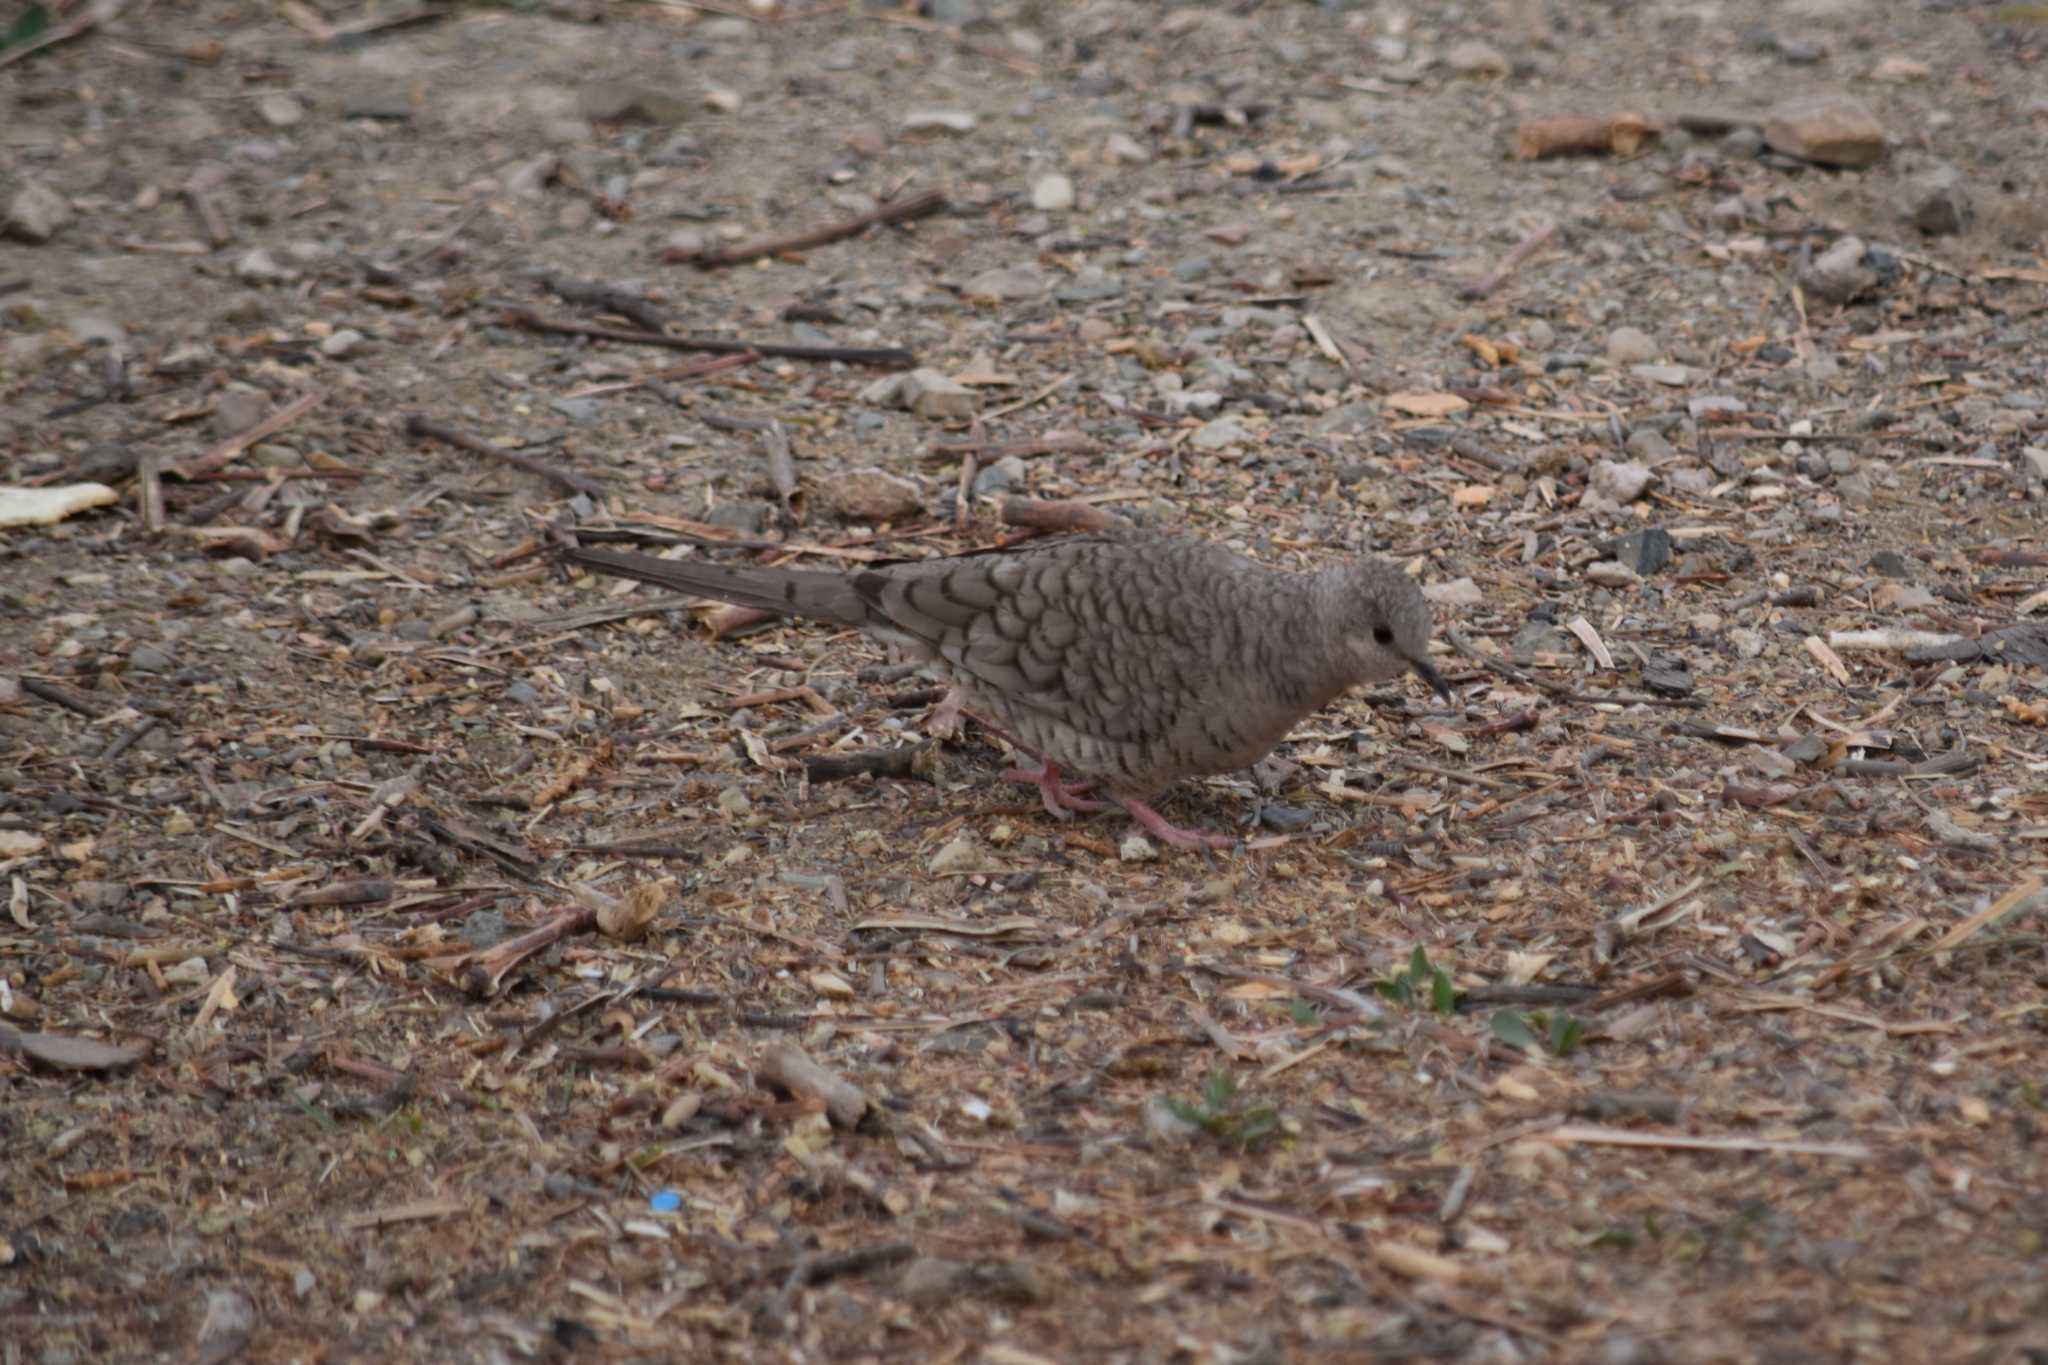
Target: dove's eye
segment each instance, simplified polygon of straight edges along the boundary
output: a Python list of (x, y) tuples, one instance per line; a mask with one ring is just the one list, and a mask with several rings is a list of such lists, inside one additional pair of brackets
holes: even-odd
[(1383, 647), (1391, 646), (1393, 642), (1393, 633), (1390, 627), (1384, 623), (1373, 627), (1373, 638), (1376, 643)]

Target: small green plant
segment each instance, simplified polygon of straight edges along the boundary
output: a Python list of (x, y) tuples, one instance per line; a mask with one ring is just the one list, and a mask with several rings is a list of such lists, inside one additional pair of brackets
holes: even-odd
[(41, 3), (31, 3), (13, 22), (0, 32), (0, 50), (28, 44), (41, 37), (49, 26), (49, 13)]
[(1637, 1244), (1638, 1236), (1634, 1228), (1626, 1224), (1612, 1224), (1592, 1236), (1587, 1242), (1589, 1247), (1625, 1250), (1632, 1250)]
[(1581, 1041), (1584, 1030), (1584, 1021), (1568, 1014), (1537, 1011), (1525, 1016), (1515, 1011), (1502, 1009), (1491, 1017), (1491, 1030), (1495, 1037), (1510, 1045), (1536, 1051), (1547, 1050), (1558, 1056), (1568, 1055)]
[(1424, 948), (1418, 945), (1414, 950), (1406, 968), (1384, 981), (1375, 983), (1375, 989), (1382, 996), (1405, 1006), (1413, 1007), (1426, 1001), (1427, 1008), (1437, 1013), (1450, 1013), (1455, 1010), (1458, 994), (1447, 971), (1442, 967), (1431, 962)]
[(1320, 1015), (1313, 1002), (1301, 997), (1295, 997), (1289, 1004), (1288, 1009), (1290, 1018), (1295, 1025), (1306, 1028), (1317, 1024), (1320, 1020)]
[(1199, 1099), (1193, 1103), (1166, 1096), (1164, 1103), (1179, 1118), (1215, 1138), (1244, 1150), (1275, 1135), (1280, 1129), (1279, 1112), (1269, 1105), (1246, 1108), (1237, 1107), (1240, 1079), (1229, 1070), (1215, 1070), (1205, 1078)]

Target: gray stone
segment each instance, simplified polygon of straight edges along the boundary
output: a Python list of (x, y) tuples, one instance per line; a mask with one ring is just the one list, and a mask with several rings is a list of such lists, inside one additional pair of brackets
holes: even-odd
[(578, 426), (587, 426), (599, 420), (603, 411), (603, 404), (596, 398), (560, 398), (549, 401), (549, 408)]
[(282, 91), (272, 91), (259, 97), (255, 104), (258, 114), (269, 126), (280, 129), (292, 127), (303, 121), (306, 111), (298, 99), (289, 93)]
[(1034, 208), (1044, 212), (1062, 212), (1073, 208), (1076, 201), (1076, 192), (1072, 179), (1062, 174), (1050, 174), (1041, 177), (1033, 184), (1031, 198)]
[(957, 134), (972, 133), (978, 126), (978, 119), (974, 114), (965, 111), (921, 110), (910, 112), (904, 116), (901, 126), (908, 132), (943, 132)]
[(1763, 137), (1774, 149), (1819, 164), (1851, 168), (1869, 166), (1884, 157), (1887, 147), (1885, 128), (1875, 114), (1859, 101), (1843, 96), (1822, 94), (1802, 96), (1785, 101), (1773, 109), (1763, 124)]
[(1681, 387), (1691, 382), (1693, 373), (1689, 367), (1682, 365), (1660, 364), (1639, 364), (1631, 367), (1630, 372), (1637, 379), (1670, 387)]
[(1199, 449), (1213, 451), (1245, 443), (1249, 438), (1247, 432), (1232, 419), (1220, 418), (1209, 422), (1198, 428), (1190, 439), (1190, 444)]
[(1621, 326), (1610, 333), (1606, 345), (1606, 356), (1617, 365), (1629, 365), (1649, 363), (1657, 358), (1659, 349), (1654, 339), (1647, 332), (1632, 326)]
[(64, 197), (36, 181), (23, 181), (8, 200), (4, 218), (0, 218), (0, 234), (33, 244), (46, 242), (70, 222), (72, 214), (69, 203)]
[(1669, 532), (1661, 527), (1649, 527), (1631, 533), (1612, 542), (1608, 548), (1616, 561), (1628, 567), (1637, 574), (1646, 577), (1661, 570), (1670, 564), (1673, 556), (1673, 543)]
[(930, 368), (918, 368), (905, 375), (897, 396), (900, 402), (917, 416), (929, 420), (967, 420), (974, 416), (976, 402), (973, 392), (941, 372)]
[(503, 912), (493, 909), (481, 909), (466, 916), (458, 930), (458, 937), (472, 949), (488, 949), (502, 942), (510, 936), (510, 927)]
[(1967, 230), (1972, 217), (1972, 202), (1961, 172), (1951, 163), (1939, 162), (1910, 176), (1900, 184), (1893, 197), (1893, 205), (1898, 217), (1930, 235), (1956, 234)]
[(1034, 265), (990, 269), (971, 278), (962, 288), (962, 296), (972, 301), (1004, 302), (1036, 299), (1046, 292), (1046, 280)]
[(280, 283), (297, 279), (299, 271), (279, 264), (268, 250), (259, 247), (253, 248), (238, 259), (234, 267), (234, 273), (238, 278), (251, 283)]
[(924, 494), (919, 484), (908, 478), (871, 465), (831, 474), (818, 488), (820, 499), (844, 520), (870, 523), (901, 520), (922, 510)]
[(1802, 765), (1812, 765), (1821, 761), (1830, 751), (1830, 745), (1826, 740), (1816, 735), (1806, 735), (1784, 746), (1782, 751), (1787, 758)]
[(1570, 655), (1575, 649), (1575, 640), (1547, 622), (1531, 621), (1520, 628), (1511, 640), (1509, 648), (1511, 657), (1516, 663), (1525, 665), (1533, 663), (1539, 654)]
[(166, 673), (176, 664), (174, 657), (168, 649), (151, 643), (138, 643), (130, 650), (128, 662), (131, 670), (142, 673)]
[(1639, 498), (1647, 489), (1653, 477), (1652, 472), (1645, 466), (1632, 462), (1603, 461), (1594, 466), (1588, 481), (1592, 491), (1620, 505), (1625, 505)]
[(1004, 492), (1023, 483), (1027, 470), (1025, 462), (1018, 456), (1007, 456), (978, 472), (973, 482), (971, 493), (976, 497), (984, 497)]

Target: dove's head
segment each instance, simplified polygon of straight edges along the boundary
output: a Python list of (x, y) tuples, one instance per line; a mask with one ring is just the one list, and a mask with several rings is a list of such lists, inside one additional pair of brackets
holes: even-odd
[(1428, 647), (1433, 625), (1431, 609), (1414, 580), (1389, 563), (1369, 560), (1348, 565), (1341, 573), (1339, 619), (1341, 646), (1361, 681), (1389, 679), (1413, 670), (1446, 701), (1452, 700), (1449, 689), (1429, 661)]

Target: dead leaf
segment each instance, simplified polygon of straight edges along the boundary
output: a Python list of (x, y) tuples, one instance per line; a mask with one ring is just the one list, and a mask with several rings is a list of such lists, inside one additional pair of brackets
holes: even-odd
[(76, 1036), (44, 1033), (21, 1033), (0, 1025), (0, 1049), (16, 1049), (32, 1060), (60, 1070), (99, 1071), (118, 1069), (132, 1064), (148, 1054), (151, 1046), (144, 1040), (121, 1047)]
[(1467, 400), (1455, 394), (1436, 392), (1404, 391), (1386, 395), (1382, 404), (1391, 410), (1415, 416), (1436, 418), (1449, 416), (1467, 410), (1471, 405)]

